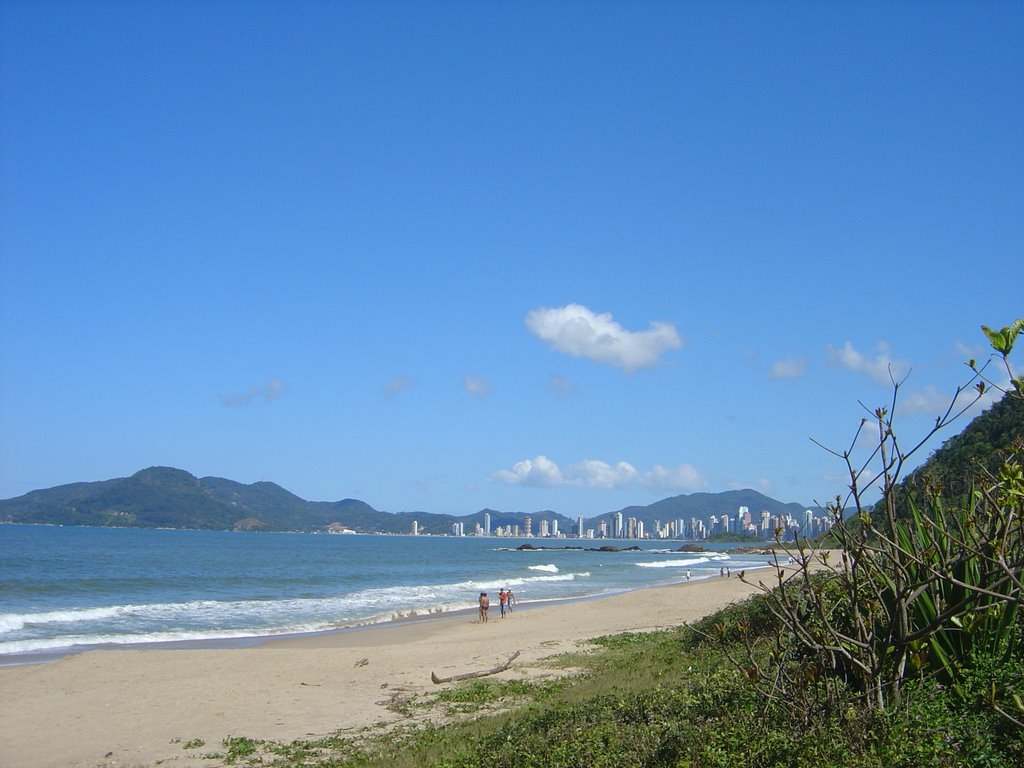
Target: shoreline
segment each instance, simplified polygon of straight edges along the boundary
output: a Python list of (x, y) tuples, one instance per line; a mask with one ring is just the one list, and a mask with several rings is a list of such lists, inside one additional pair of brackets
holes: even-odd
[[(279, 570), (248, 556), (250, 547), (229, 548), (227, 561), (213, 554), (202, 570), (186, 564), (179, 574), (177, 563), (191, 560), (193, 546), (165, 546), (162, 539), (154, 558), (168, 557), (168, 573), (175, 574), (173, 590), (147, 582), (146, 557), (132, 559), (126, 551), (123, 567), (134, 567), (141, 576), (120, 586), (90, 572), (89, 567), (72, 566), (65, 572), (61, 562), (89, 564), (91, 558), (64, 557), (38, 589), (14, 572), (12, 598), (0, 620), (0, 668), (44, 663), (95, 650), (247, 647), (298, 633), (352, 631), (383, 624), (430, 619), (461, 609), (475, 610), (476, 591), (498, 589), (503, 583), (515, 590), (521, 600), (583, 599), (684, 581), (679, 561), (693, 561), (698, 578), (711, 577), (719, 569), (714, 560), (728, 560), (734, 551), (714, 547), (698, 553), (684, 552), (666, 542), (643, 543), (635, 555), (625, 541), (614, 540), (619, 554), (565, 553), (582, 547), (535, 545), (536, 552), (500, 551), (488, 539), (446, 539), (408, 557), (414, 568), (394, 575), (374, 569), (378, 552), (407, 552), (372, 542), (341, 546), (275, 541), (276, 548), (306, 552), (296, 560), (298, 572), (282, 578)], [(761, 547), (756, 554), (742, 553), (736, 558), (748, 567), (769, 564), (772, 554)], [(63, 584), (96, 577), (96, 588), (66, 595)], [(101, 550), (119, 540), (108, 530), (96, 529), (104, 538), (87, 541)], [(243, 581), (218, 582), (221, 572), (248, 574)], [(57, 543), (66, 548), (78, 540), (64, 538)], [(11, 543), (32, 544), (31, 537)], [(295, 583), (301, 583), (301, 591), (292, 592)], [(146, 547), (129, 547), (131, 553)]]
[[(140, 641), (124, 643), (107, 643), (4, 654), (0, 654), (0, 670), (19, 667), (53, 663), (65, 658), (87, 653), (103, 651), (123, 651), (130, 652), (164, 650), (169, 651), (192, 650), (226, 650), (261, 647), (307, 638), (368, 631), (425, 622), (442, 621), (461, 616), (476, 616), (477, 610), (475, 606), (447, 611), (436, 611), (326, 629), (233, 637), (169, 640)], [(697, 579), (577, 596), (523, 601), (516, 604), (519, 610), (534, 610), (544, 607), (603, 599), (627, 593), (695, 584), (718, 578), (709, 576)], [(496, 604), (492, 606), (497, 614), (498, 608)]]
[[(187, 768), (212, 765), (200, 755), (218, 751), (222, 740), (230, 735), (281, 741), (352, 732), (373, 725), (411, 722), (390, 705), (443, 689), (431, 683), (431, 672), (443, 676), (490, 668), (520, 651), (518, 661), (500, 676), (505, 679), (527, 679), (551, 673), (542, 660), (565, 652), (585, 650), (590, 640), (603, 635), (652, 631), (692, 622), (759, 591), (757, 583), (775, 584), (775, 570), (771, 568), (744, 583), (737, 578), (710, 578), (592, 598), (523, 604), (504, 620), (495, 605), (486, 624), (477, 623), (475, 610), (451, 612), (438, 616), (284, 637), (265, 638), (250, 647), (206, 648), (123, 648), (84, 651), (49, 663), (0, 667), (0, 682), (6, 695), (0, 699), (0, 764), (42, 768), (136, 768), (169, 762)], [(203, 743), (202, 749), (185, 750), (182, 744)]]

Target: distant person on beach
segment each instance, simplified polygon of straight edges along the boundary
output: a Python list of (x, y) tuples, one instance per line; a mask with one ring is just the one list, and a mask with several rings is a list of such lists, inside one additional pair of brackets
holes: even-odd
[(507, 601), (508, 611), (511, 612), (516, 602), (515, 597), (513, 593), (510, 589), (506, 589), (506, 597)]
[(689, 581), (691, 577), (691, 571), (688, 569), (686, 572), (686, 580)]
[(489, 599), (486, 592), (481, 592), (479, 600), (479, 614), (481, 623), (486, 623), (488, 620)]
[(499, 593), (499, 598), (500, 614), (501, 618), (504, 618), (506, 614), (508, 596), (507, 592), (502, 588)]

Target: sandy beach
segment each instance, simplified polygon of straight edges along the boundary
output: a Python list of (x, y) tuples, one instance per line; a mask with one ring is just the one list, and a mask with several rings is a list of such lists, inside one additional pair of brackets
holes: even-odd
[[(522, 606), (503, 621), (495, 604), (488, 623), (478, 624), (476, 615), (460, 614), (349, 631), (281, 639), (248, 648), (102, 650), (73, 655), (52, 663), (0, 669), (0, 765), (33, 768), (87, 766), (216, 765), (215, 761), (195, 759), (200, 753), (218, 751), (228, 735), (287, 741), (403, 719), (386, 707), (395, 698), (436, 691), (430, 672), (442, 677), (494, 668), (519, 650), (522, 654), (502, 676), (509, 679), (537, 673), (530, 667), (540, 659), (580, 648), (582, 642), (599, 635), (664, 628), (695, 620), (757, 590), (731, 576), (589, 600), (536, 607)], [(748, 573), (748, 581), (773, 581), (773, 570)], [(203, 749), (185, 750), (183, 744), (199, 739), (206, 743)]]

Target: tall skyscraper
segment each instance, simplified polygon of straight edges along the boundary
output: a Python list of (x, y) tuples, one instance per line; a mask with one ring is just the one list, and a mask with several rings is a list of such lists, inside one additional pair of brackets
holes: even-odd
[(490, 513), (484, 513), (484, 536), (491, 536), (491, 518)]

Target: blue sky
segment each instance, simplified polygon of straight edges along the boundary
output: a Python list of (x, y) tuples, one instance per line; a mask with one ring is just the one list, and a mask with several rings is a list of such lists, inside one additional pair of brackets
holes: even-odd
[(1024, 314), (1024, 5), (1017, 3), (634, 3), (6, 2), (0, 18), (0, 499), (59, 484), (121, 477), (155, 464), (247, 482), (270, 480), (311, 501), (357, 497), (382, 510), (468, 514), (483, 508), (593, 515), (682, 493), (752, 487), (782, 501), (825, 501), (844, 491), (843, 465), (811, 440), (842, 450), (849, 444), (864, 411), (890, 401), (887, 369), (907, 373), (899, 424), (909, 440), (925, 430), (966, 375), (965, 359), (984, 356), (979, 324), (1006, 325)]

